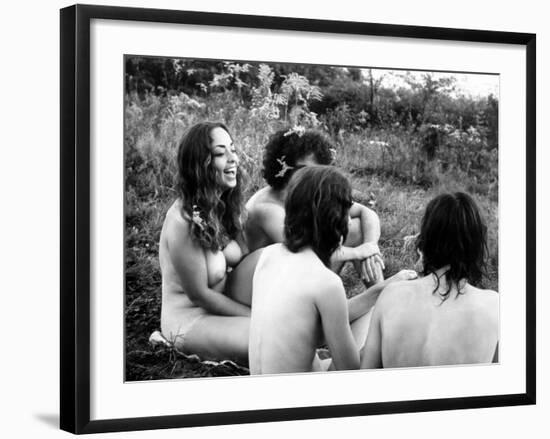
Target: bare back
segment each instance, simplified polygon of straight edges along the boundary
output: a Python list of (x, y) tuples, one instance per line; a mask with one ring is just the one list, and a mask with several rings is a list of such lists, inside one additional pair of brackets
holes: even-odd
[[(262, 374), (311, 371), (316, 349), (324, 335), (338, 366), (346, 367), (349, 363), (349, 358), (355, 355), (358, 366), (358, 354), (349, 325), (345, 294), (341, 281), (338, 276), (325, 267), (311, 249), (292, 254), (283, 244), (273, 244), (265, 249), (259, 261), (254, 278), (252, 310), (249, 346), (249, 361), (251, 374)], [(341, 356), (337, 350), (344, 352)]]
[(498, 294), (494, 291), (478, 289), (467, 284), (461, 289), (461, 295), (454, 288), (443, 302), (439, 293), (433, 293), (437, 283), (432, 275), (417, 280), (392, 284), (383, 291), (375, 308), (370, 330), (362, 356), (362, 367), (408, 367), (459, 364), (491, 363), (498, 340), (498, 321), (499, 303)]

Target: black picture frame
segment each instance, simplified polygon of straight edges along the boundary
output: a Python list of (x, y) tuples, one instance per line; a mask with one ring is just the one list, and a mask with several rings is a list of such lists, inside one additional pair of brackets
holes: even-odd
[[(536, 246), (536, 175), (535, 171), (536, 115), (536, 38), (534, 34), (321, 20), (152, 9), (75, 5), (61, 10), (60, 14), (61, 154), (61, 213), (60, 232), (61, 236), (60, 309), (61, 321), (60, 428), (76, 434), (152, 429), (337, 417), (535, 404), (536, 398)], [(525, 393), (502, 395), (291, 408), (232, 412), (222, 412), (118, 419), (90, 420), (90, 213), (90, 23), (92, 19), (117, 20), (298, 31), (473, 42), (499, 43), (525, 46), (526, 50), (526, 244), (526, 358)]]

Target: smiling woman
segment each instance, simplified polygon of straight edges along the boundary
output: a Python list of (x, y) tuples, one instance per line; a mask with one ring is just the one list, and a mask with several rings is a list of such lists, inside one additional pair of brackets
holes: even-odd
[[(248, 251), (241, 235), (241, 217), (242, 209), (239, 161), (230, 135), (226, 126), (220, 123), (202, 122), (190, 128), (179, 144), (177, 160), (178, 168), (177, 190), (178, 198), (168, 210), (161, 232), (159, 248), (159, 256), (162, 275), (162, 298), (161, 327), (163, 335), (179, 349), (185, 352), (198, 354), (204, 358), (230, 358), (246, 364), (248, 348), (248, 335), (250, 308), (233, 300), (224, 294), (230, 271), (240, 272), (238, 265)], [(240, 276), (245, 279), (251, 282), (251, 278)]]
[(212, 143), (211, 145), (211, 149), (213, 160), (213, 165), (217, 172), (220, 184), (220, 188), (225, 188), (230, 189), (236, 187), (237, 181), (238, 157), (231, 138), (226, 130), (222, 126), (213, 128), (210, 134)]

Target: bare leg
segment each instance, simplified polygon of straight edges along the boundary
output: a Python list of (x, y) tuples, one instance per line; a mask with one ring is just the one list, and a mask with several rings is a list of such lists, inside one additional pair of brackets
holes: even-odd
[(191, 353), (196, 354), (203, 359), (229, 359), (234, 360), (242, 364), (248, 364), (248, 346), (250, 319), (247, 317), (231, 317), (211, 315), (204, 315), (189, 329), (187, 333), (175, 338), (174, 343), (175, 347), (187, 353)]
[(359, 218), (354, 218), (349, 222), (348, 229), (348, 233), (344, 245), (348, 247), (356, 247), (363, 243), (363, 239), (360, 221)]
[[(367, 338), (371, 320), (374, 307), (367, 312), (367, 313), (353, 321), (351, 324), (352, 333), (354, 337), (356, 345), (360, 353), (362, 352), (365, 343)], [(335, 370), (332, 362), (327, 370)], [(327, 361), (325, 360), (318, 360), (321, 361)]]
[(227, 296), (240, 303), (250, 306), (252, 301), (252, 284), (254, 272), (259, 258), (263, 250), (263, 247), (249, 254), (244, 258), (238, 264), (229, 275), (225, 293)]
[(357, 346), (360, 351), (365, 344), (374, 308), (373, 306), (367, 313), (353, 321), (351, 325), (352, 332)]
[[(347, 237), (343, 245), (347, 247), (356, 247), (360, 245), (364, 242), (359, 218), (353, 218), (349, 223)], [(380, 265), (376, 264), (375, 280), (370, 282), (364, 282), (366, 288), (368, 288), (375, 284), (384, 280), (383, 272)], [(339, 274), (346, 262), (339, 262), (333, 264), (331, 268), (335, 273)], [(361, 271), (361, 264), (354, 264), (355, 271), (360, 278), (363, 279), (363, 275)]]

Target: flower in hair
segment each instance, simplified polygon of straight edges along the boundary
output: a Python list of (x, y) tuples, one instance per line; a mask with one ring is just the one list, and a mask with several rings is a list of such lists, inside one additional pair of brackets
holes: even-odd
[(337, 153), (335, 148), (329, 148), (329, 149), (331, 156), (331, 160), (333, 163), (336, 159), (336, 153)]
[(276, 159), (279, 164), (281, 165), (281, 169), (275, 176), (276, 178), (280, 177), (283, 178), (287, 171), (288, 171), (294, 168), (293, 166), (289, 166), (286, 162), (285, 160), (286, 156), (284, 154), (280, 159), (278, 158)]
[(204, 221), (201, 217), (200, 211), (198, 209), (196, 205), (193, 205), (192, 218), (192, 222), (196, 224), (201, 230), (204, 230)]
[(299, 137), (300, 137), (304, 134), (306, 130), (305, 127), (299, 125), (295, 125), (287, 131), (284, 135), (284, 137), (291, 136), (289, 135), (295, 134)]

